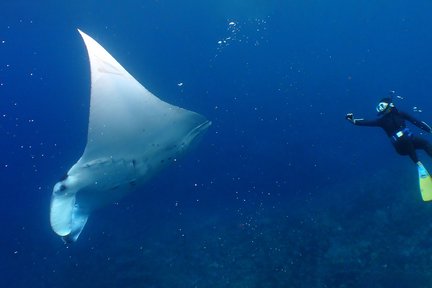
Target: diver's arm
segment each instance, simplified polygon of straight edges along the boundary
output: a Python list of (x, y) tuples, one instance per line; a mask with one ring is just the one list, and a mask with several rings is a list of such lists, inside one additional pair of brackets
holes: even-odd
[(353, 115), (353, 113), (347, 113), (345, 117), (348, 121), (355, 125), (360, 126), (368, 126), (373, 127), (380, 126), (380, 124), (379, 119), (371, 120), (366, 120), (362, 118), (358, 119), (355, 119)]
[(425, 122), (417, 119), (407, 113), (400, 111), (399, 112), (399, 113), (402, 117), (410, 122), (421, 129), (429, 133), (432, 133), (432, 128)]

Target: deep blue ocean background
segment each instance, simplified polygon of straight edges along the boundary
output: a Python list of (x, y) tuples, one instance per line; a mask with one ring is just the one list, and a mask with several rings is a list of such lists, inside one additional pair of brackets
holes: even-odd
[[(421, 200), (416, 168), (407, 157), (398, 156), (380, 129), (354, 127), (344, 120), (345, 113), (352, 112), (358, 117), (375, 118), (375, 104), (391, 90), (404, 99), (395, 98), (396, 106), (431, 124), (432, 34), (432, 1), (338, 1), (305, 0), (133, 1), (35, 1), (5, 0), (0, 3), (0, 224), (0, 287), (369, 287), (432, 287), (432, 205)], [(49, 209), (52, 187), (80, 157), (86, 144), (90, 88), (88, 54), (76, 28), (81, 29), (100, 43), (139, 81), (162, 100), (204, 114), (213, 124), (197, 148), (176, 164), (165, 170), (139, 191), (92, 214), (78, 241), (66, 247), (49, 225)], [(432, 171), (432, 160), (419, 151), (420, 159)]]

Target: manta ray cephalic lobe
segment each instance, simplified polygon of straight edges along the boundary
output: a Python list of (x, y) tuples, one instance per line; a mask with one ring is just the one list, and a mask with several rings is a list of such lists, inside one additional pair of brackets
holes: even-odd
[(90, 214), (93, 210), (119, 199), (129, 192), (138, 188), (164, 167), (186, 152), (201, 137), (212, 123), (199, 114), (164, 102), (151, 93), (136, 80), (98, 43), (82, 31), (78, 30), (84, 40), (89, 56), (91, 72), (91, 85), (90, 110), (87, 143), (82, 156), (70, 169), (63, 179), (54, 186), (51, 200), (50, 219), (52, 229), (67, 242), (76, 241), (85, 225)]

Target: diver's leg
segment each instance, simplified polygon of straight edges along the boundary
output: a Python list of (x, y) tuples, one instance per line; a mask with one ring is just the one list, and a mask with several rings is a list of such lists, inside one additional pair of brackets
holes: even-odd
[(420, 137), (415, 136), (412, 141), (414, 145), (415, 149), (423, 149), (431, 158), (432, 156), (432, 144), (431, 144), (426, 140)]
[(405, 141), (398, 141), (396, 144), (395, 142), (394, 146), (399, 155), (407, 155), (411, 158), (414, 163), (418, 164), (419, 161), (418, 158), (417, 154), (415, 150), (415, 147), (411, 141)]
[(408, 154), (412, 160), (415, 164), (418, 164), (419, 160), (416, 152), (414, 148), (410, 149), (410, 150)]

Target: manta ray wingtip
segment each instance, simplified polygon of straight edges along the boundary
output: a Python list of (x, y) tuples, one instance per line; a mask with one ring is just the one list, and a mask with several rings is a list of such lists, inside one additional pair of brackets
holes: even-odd
[(86, 37), (88, 35), (81, 30), (82, 29), (77, 28), (77, 30), (83, 38), (85, 34)]

